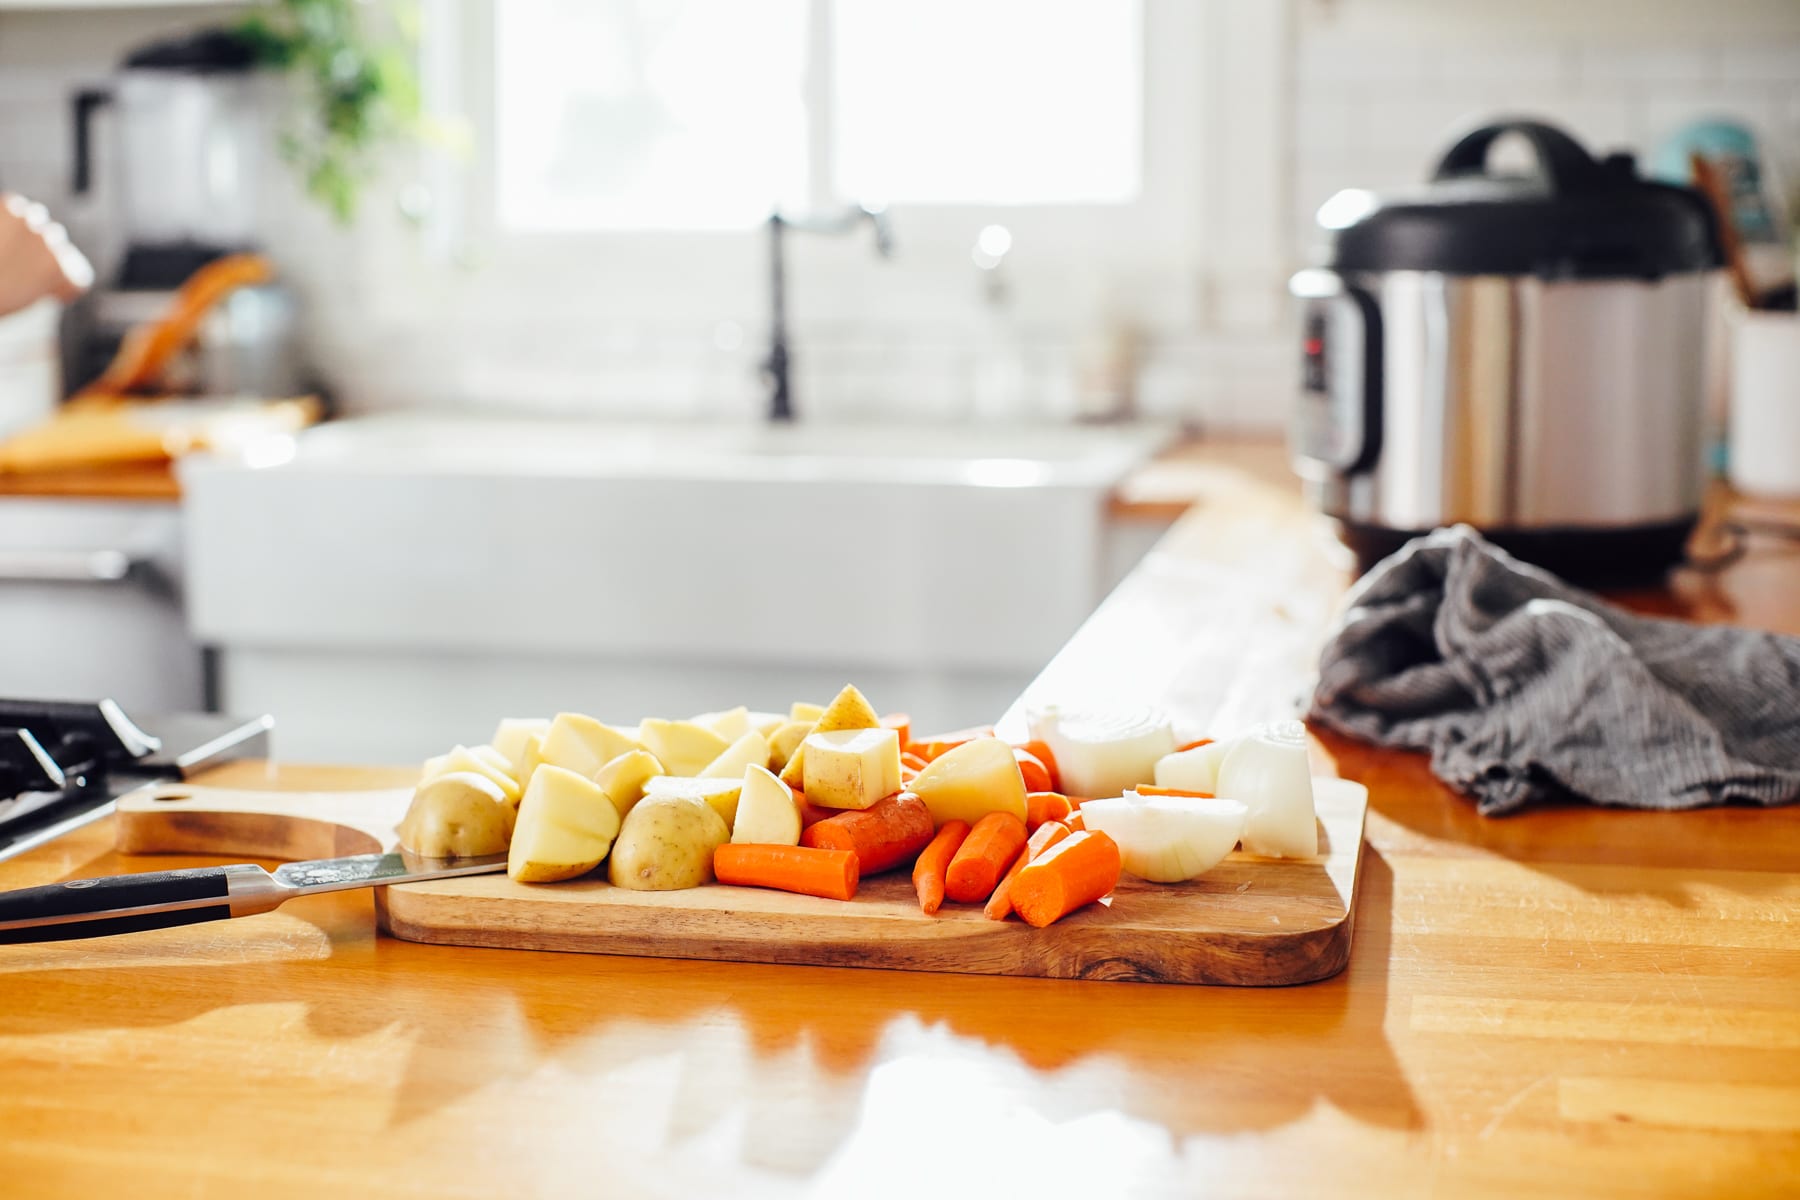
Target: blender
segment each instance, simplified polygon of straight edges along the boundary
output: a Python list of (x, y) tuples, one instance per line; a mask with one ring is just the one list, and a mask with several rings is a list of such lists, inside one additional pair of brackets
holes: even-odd
[[(117, 272), (84, 303), (64, 376), (73, 391), (100, 375), (129, 329), (164, 315), (175, 290), (196, 271), (217, 258), (258, 249), (258, 187), (268, 130), (264, 84), (250, 43), (227, 29), (210, 29), (144, 46), (128, 55), (107, 87), (84, 89), (74, 96), (73, 192), (79, 197), (96, 191), (96, 159), (111, 165), (115, 178), (105, 181), (103, 207), (125, 244)], [(290, 396), (302, 389), (295, 346), (296, 305), (290, 292), (273, 283), (234, 290), (206, 317), (187, 353), (169, 368), (164, 387), (191, 395)], [(110, 155), (96, 155), (96, 115), (110, 110)]]

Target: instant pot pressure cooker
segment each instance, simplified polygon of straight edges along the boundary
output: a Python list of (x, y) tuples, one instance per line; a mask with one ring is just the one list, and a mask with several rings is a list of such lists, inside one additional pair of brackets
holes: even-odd
[[(1292, 429), (1295, 460), (1313, 498), (1366, 567), (1423, 531), (1466, 522), (1512, 552), (1567, 576), (1592, 581), (1654, 574), (1680, 558), (1699, 513), (1706, 476), (1703, 360), (1721, 255), (1712, 214), (1696, 191), (1641, 180), (1626, 154), (1597, 161), (1561, 130), (1530, 121), (1502, 121), (1469, 132), (1444, 155), (1429, 185), (1407, 194), (1338, 193), (1319, 210), (1319, 222), (1331, 235), (1331, 265), (1295, 275), (1290, 288), (1302, 302), (1303, 386)], [(1524, 177), (1491, 174), (1488, 151), (1509, 133), (1529, 144), (1536, 168)]]

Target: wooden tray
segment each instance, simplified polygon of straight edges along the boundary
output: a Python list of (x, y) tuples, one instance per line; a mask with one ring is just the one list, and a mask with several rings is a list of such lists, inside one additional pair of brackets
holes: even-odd
[[(501, 875), (467, 877), (375, 889), (380, 928), (404, 940), (470, 946), (1061, 978), (1261, 986), (1304, 983), (1332, 976), (1348, 963), (1367, 804), (1367, 789), (1345, 780), (1315, 780), (1322, 854), (1309, 860), (1271, 859), (1235, 853), (1201, 879), (1170, 887), (1124, 878), (1110, 905), (1091, 906), (1043, 930), (985, 919), (977, 907), (949, 905), (935, 917), (922, 916), (905, 872), (871, 878), (850, 903), (719, 885), (662, 893), (632, 892), (594, 878), (547, 885), (520, 885)], [(371, 852), (392, 845), (394, 827), (410, 799), (410, 789), (331, 793), (259, 792), (164, 784), (130, 794), (118, 801), (118, 845), (126, 853), (187, 853), (255, 858), (305, 859)]]

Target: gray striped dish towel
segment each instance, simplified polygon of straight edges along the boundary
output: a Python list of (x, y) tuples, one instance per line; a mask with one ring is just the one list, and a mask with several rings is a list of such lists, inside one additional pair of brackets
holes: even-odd
[(1414, 540), (1359, 580), (1325, 649), (1309, 721), (1378, 745), (1429, 750), (1434, 774), (1473, 799), (1482, 815), (1507, 815), (1534, 804), (1575, 800), (1620, 807), (1672, 810), (1735, 802), (1770, 806), (1800, 800), (1800, 637), (1634, 616), (1504, 553), (1467, 527), (1455, 526)]

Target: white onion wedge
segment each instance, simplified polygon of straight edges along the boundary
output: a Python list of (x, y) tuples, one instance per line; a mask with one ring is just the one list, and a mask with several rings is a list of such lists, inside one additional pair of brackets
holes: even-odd
[(1153, 710), (1095, 713), (1070, 711), (1051, 706), (1030, 711), (1027, 721), (1032, 737), (1047, 742), (1054, 754), (1064, 791), (1083, 797), (1113, 797), (1154, 778), (1156, 761), (1175, 750), (1174, 736), (1166, 715)]
[(1202, 791), (1217, 794), (1218, 770), (1238, 739), (1226, 739), (1211, 742), (1199, 747), (1166, 755), (1155, 763), (1154, 781), (1157, 786), (1191, 791)]
[(1247, 817), (1247, 807), (1233, 800), (1157, 796), (1142, 798), (1131, 793), (1118, 797), (1090, 801), (1080, 808), (1085, 828), (1105, 833), (1119, 845), (1125, 871), (1154, 883), (1175, 883), (1189, 880), (1218, 865), (1238, 843)]
[(1238, 741), (1226, 756), (1218, 772), (1216, 792), (1221, 798), (1239, 801), (1249, 810), (1242, 841), (1248, 853), (1287, 857), (1314, 857), (1318, 852), (1316, 813), (1303, 724), (1295, 720), (1262, 726)]

